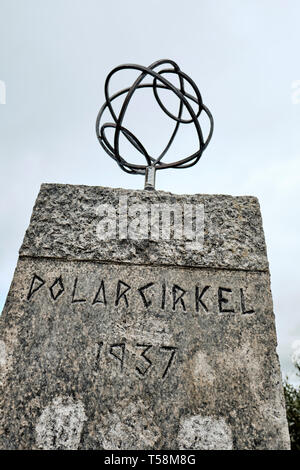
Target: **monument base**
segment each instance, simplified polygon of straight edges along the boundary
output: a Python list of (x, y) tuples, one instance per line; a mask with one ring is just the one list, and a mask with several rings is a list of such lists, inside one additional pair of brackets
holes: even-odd
[[(175, 195), (167, 193), (65, 185), (42, 185), (21, 250), (17, 266), (0, 322), (1, 412), (0, 449), (177, 449), (289, 449), (290, 445), (276, 344), (276, 336), (268, 267), (259, 207), (256, 198), (209, 195)], [(170, 217), (170, 239), (158, 237), (157, 233), (166, 235), (166, 226), (156, 231), (163, 218), (151, 226), (151, 209), (155, 206), (165, 213), (167, 207), (184, 207), (193, 205), (193, 222), (198, 208), (203, 208), (203, 237), (196, 235), (197, 249), (189, 249), (191, 241), (179, 236), (175, 217)], [(150, 217), (147, 231), (140, 217), (142, 211)], [(123, 238), (125, 217), (127, 238)], [(142, 234), (148, 233), (148, 238), (136, 238)], [(124, 197), (128, 206), (124, 212)], [(106, 223), (106, 240), (103, 230)]]

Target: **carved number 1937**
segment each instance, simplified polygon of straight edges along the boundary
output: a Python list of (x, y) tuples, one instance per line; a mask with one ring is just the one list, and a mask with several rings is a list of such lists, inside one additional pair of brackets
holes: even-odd
[[(138, 362), (134, 367), (136, 372), (141, 378), (147, 375), (153, 367), (160, 368), (159, 374), (163, 380), (166, 377), (173, 363), (176, 354), (177, 348), (172, 346), (162, 346), (158, 347), (159, 351), (165, 358), (162, 363), (155, 365), (150, 351), (153, 347), (153, 344), (136, 343)], [(108, 345), (108, 350), (109, 356), (119, 363), (121, 373), (123, 370), (125, 365), (126, 353), (126, 342), (121, 342)], [(99, 364), (102, 348), (103, 350), (103, 342), (98, 342), (98, 351), (96, 361)]]

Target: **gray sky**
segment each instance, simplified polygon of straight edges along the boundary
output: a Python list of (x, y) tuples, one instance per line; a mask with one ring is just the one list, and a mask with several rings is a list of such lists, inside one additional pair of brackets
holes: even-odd
[[(142, 189), (144, 177), (127, 175), (108, 157), (99, 145), (95, 136), (94, 125), (98, 110), (104, 101), (103, 85), (106, 75), (114, 66), (129, 62), (148, 65), (158, 59), (171, 58), (198, 84), (204, 101), (213, 113), (215, 121), (215, 132), (211, 143), (197, 166), (187, 170), (158, 171), (156, 188), (177, 193), (216, 193), (258, 196), (261, 205), (272, 278), (272, 287), (279, 345), (278, 350), (284, 376), (287, 372), (294, 382), (291, 344), (300, 339), (299, 265), (300, 109), (300, 30), (300, 2), (296, 0), (149, 0), (145, 1), (59, 0), (0, 0), (0, 79), (6, 85), (6, 104), (0, 104), (0, 195), (0, 310), (4, 304), (17, 260), (17, 254), (27, 227), (34, 202), (42, 182), (53, 182)], [(154, 114), (145, 116), (146, 139), (155, 144), (165, 141), (165, 128), (157, 125)], [(182, 136), (177, 143), (180, 155), (184, 155), (188, 140)], [(139, 107), (133, 115), (140, 124)]]

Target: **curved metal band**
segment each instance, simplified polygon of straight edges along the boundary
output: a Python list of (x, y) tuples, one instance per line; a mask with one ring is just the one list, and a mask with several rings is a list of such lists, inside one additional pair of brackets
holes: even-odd
[[(196, 85), (190, 77), (181, 71), (176, 63), (170, 60), (160, 60), (147, 67), (134, 64), (129, 64), (121, 65), (113, 69), (106, 78), (105, 87), (105, 93), (106, 101), (99, 111), (96, 121), (96, 134), (101, 145), (108, 155), (116, 161), (123, 171), (132, 174), (145, 174), (145, 169), (150, 166), (155, 166), (156, 169), (175, 168), (187, 168), (196, 164), (207, 146), (212, 136), (214, 124), (212, 115), (207, 107), (203, 104), (201, 95)], [(152, 88), (156, 100), (163, 112), (176, 122), (173, 132), (166, 146), (160, 155), (156, 158), (150, 156), (145, 148), (136, 136), (122, 125), (128, 105), (135, 91), (144, 88)], [(162, 159), (169, 149), (173, 142), (177, 133), (180, 124), (188, 124), (193, 123), (197, 132), (199, 148), (196, 152), (189, 156), (170, 163), (162, 163)], [(131, 70), (141, 72), (131, 87), (122, 90), (109, 97), (109, 83), (112, 76), (121, 70)], [(122, 134), (146, 160), (146, 165), (139, 165), (127, 162), (120, 154), (119, 147), (120, 134)], [(174, 93), (179, 99), (179, 106), (177, 116), (172, 113), (166, 108), (158, 94), (158, 89), (166, 89)], [(210, 131), (204, 142), (202, 131), (198, 119), (202, 111), (207, 115), (210, 123)], [(112, 102), (123, 94), (127, 94), (125, 98), (118, 117), (113, 109)], [(179, 89), (175, 86), (162, 75), (173, 74), (178, 75), (179, 83)], [(100, 124), (105, 109), (109, 110), (114, 122), (108, 123)], [(105, 133), (107, 128), (111, 128), (115, 129), (114, 141), (113, 146), (109, 141)], [(196, 96), (193, 96), (185, 91), (185, 81), (190, 85)], [(166, 64), (170, 65), (174, 68), (165, 68), (157, 72), (153, 69)], [(190, 119), (183, 119), (182, 116), (184, 107), (190, 116)], [(196, 114), (189, 101), (192, 101), (199, 106)], [(146, 76), (153, 78), (152, 83), (142, 83)]]

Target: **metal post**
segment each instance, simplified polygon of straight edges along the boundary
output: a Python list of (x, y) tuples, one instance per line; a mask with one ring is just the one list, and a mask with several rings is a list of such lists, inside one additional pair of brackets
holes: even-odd
[(155, 173), (156, 171), (155, 166), (149, 166), (145, 168), (145, 185), (144, 189), (147, 190), (155, 190)]

